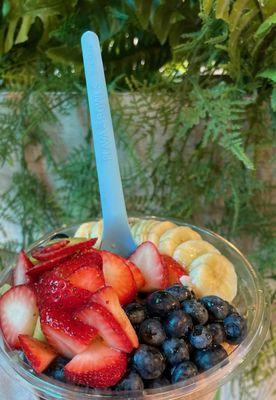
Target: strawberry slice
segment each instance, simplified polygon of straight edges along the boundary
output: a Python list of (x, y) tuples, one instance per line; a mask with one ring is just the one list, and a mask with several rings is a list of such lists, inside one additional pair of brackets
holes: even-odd
[(82, 353), (74, 357), (65, 367), (65, 376), (67, 380), (73, 383), (97, 388), (106, 388), (115, 385), (122, 377), (126, 371), (127, 365), (127, 358), (126, 354), (108, 347), (105, 343), (97, 341), (90, 345), (88, 349)]
[(175, 260), (170, 256), (168, 255), (161, 255), (163, 262), (167, 268), (169, 273), (169, 285), (172, 285), (176, 283), (181, 283), (180, 279), (183, 275), (187, 275), (187, 273), (185, 269)]
[(56, 275), (62, 278), (67, 279), (71, 275), (77, 270), (83, 267), (93, 267), (98, 266), (102, 270), (102, 259), (101, 255), (97, 252), (91, 249), (92, 250), (83, 250), (81, 253), (73, 255), (60, 263), (54, 268)]
[(14, 286), (23, 284), (31, 282), (30, 281), (30, 279), (28, 275), (27, 276), (27, 271), (31, 269), (33, 267), (33, 263), (30, 260), (26, 254), (24, 250), (21, 250), (18, 256), (18, 260), (16, 265), (13, 271), (13, 282)]
[(43, 372), (49, 365), (58, 355), (58, 354), (51, 346), (36, 339), (30, 336), (26, 335), (19, 335), (19, 340), (21, 348), (32, 367), (37, 373)]
[(128, 353), (132, 351), (133, 347), (132, 343), (120, 325), (114, 317), (106, 308), (101, 305), (91, 301), (90, 305), (79, 311), (75, 315), (76, 318), (86, 324), (91, 326), (97, 330), (99, 335), (101, 336), (108, 345), (116, 349), (121, 350)]
[(134, 263), (141, 271), (145, 279), (146, 283), (141, 291), (146, 292), (151, 292), (155, 290), (163, 289), (167, 287), (169, 282), (168, 270), (165, 264), (163, 263), (162, 258), (156, 246), (150, 241), (146, 241), (140, 245), (130, 257), (130, 261)]
[(48, 255), (68, 245), (69, 241), (70, 240), (61, 240), (57, 242), (56, 242), (44, 247), (39, 247), (36, 249), (32, 251), (32, 257), (38, 260), (40, 260), (40, 256), (49, 254)]
[[(34, 250), (32, 253), (33, 257), (40, 261), (48, 261), (55, 258), (63, 256), (68, 256), (73, 254), (81, 250), (90, 248), (96, 243), (97, 239), (93, 238), (81, 242), (75, 243), (71, 245), (66, 245), (67, 241), (61, 241), (63, 245), (55, 250), (49, 251), (49, 246), (46, 247), (46, 251), (45, 253), (44, 248)], [(59, 242), (52, 245), (50, 246), (54, 246), (56, 245), (61, 242)], [(65, 245), (64, 245), (64, 242), (66, 242)]]
[(131, 271), (136, 284), (136, 286), (138, 291), (142, 289), (146, 282), (145, 283), (145, 279), (142, 273), (138, 267), (133, 263), (129, 260), (125, 260), (126, 263), (129, 267)]
[(34, 292), (28, 285), (21, 285), (10, 288), (0, 299), (0, 323), (5, 340), (12, 349), (20, 348), (18, 336), (20, 334), (32, 335), (33, 334), (38, 316), (38, 310), (36, 302), (36, 297)]
[(32, 276), (30, 277), (36, 278), (43, 274), (44, 273), (52, 270), (56, 267), (62, 263), (68, 258), (71, 256), (69, 255), (62, 255), (62, 256), (34, 265), (32, 268), (27, 271), (27, 275)]
[(50, 308), (46, 308), (41, 311), (40, 317), (41, 323), (41, 328), (45, 337), (46, 337), (48, 342), (58, 351), (58, 353), (68, 358), (72, 358), (77, 354), (85, 350), (98, 333), (94, 328), (72, 318), (69, 313), (56, 309)]
[(70, 310), (76, 309), (83, 306), (87, 304), (87, 303), (91, 297), (91, 292), (87, 290), (81, 288), (75, 287), (68, 281), (64, 279), (57, 277), (55, 273), (51, 271), (44, 274), (40, 279), (35, 285), (39, 306), (47, 305), (52, 306), (56, 306), (59, 308)]
[(117, 294), (119, 298), (121, 304), (126, 304), (132, 301), (135, 297), (137, 292), (137, 288), (131, 271), (129, 267), (125, 262), (123, 258), (107, 251), (101, 251), (100, 253), (102, 257), (103, 263), (103, 271), (106, 284), (113, 287)]
[(120, 304), (118, 296), (112, 287), (108, 286), (100, 289), (92, 295), (92, 300), (106, 308), (113, 316), (120, 325), (130, 340), (134, 348), (137, 348), (139, 344), (138, 339), (136, 333), (127, 316)]
[(95, 292), (100, 288), (105, 285), (105, 282), (102, 269), (99, 266), (95, 265), (93, 266), (83, 267), (78, 269), (72, 274), (68, 277), (68, 281), (74, 286), (80, 288), (85, 289), (94, 293)]

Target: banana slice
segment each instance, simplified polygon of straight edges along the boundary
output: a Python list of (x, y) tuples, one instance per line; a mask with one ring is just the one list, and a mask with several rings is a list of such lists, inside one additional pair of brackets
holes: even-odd
[(138, 228), (139, 230), (141, 223), (142, 225), (143, 220), (139, 219), (141, 220), (136, 221), (131, 227), (131, 231), (135, 242), (136, 242), (137, 246), (139, 243), (139, 239), (137, 234)]
[(137, 244), (141, 244), (143, 241), (143, 235), (142, 233), (144, 229), (144, 227), (148, 222), (148, 220), (140, 220), (135, 231), (135, 242), (136, 240)]
[(160, 223), (161, 222), (153, 219), (151, 220), (146, 220), (145, 223), (142, 228), (140, 235), (142, 243), (143, 242), (149, 240), (149, 233), (152, 228)]
[(200, 240), (201, 236), (190, 228), (188, 227), (181, 226), (179, 227), (175, 227), (166, 231), (160, 238), (158, 246), (160, 252), (168, 255), (172, 256), (176, 247), (180, 245), (180, 244), (189, 240)]
[(97, 241), (94, 246), (96, 248), (100, 248), (101, 243), (102, 239), (103, 227), (103, 223), (102, 219), (98, 221), (92, 225), (91, 234), (91, 238), (95, 237), (96, 238), (97, 236)]
[(162, 221), (157, 224), (156, 224), (149, 230), (148, 239), (148, 240), (152, 242), (157, 246), (158, 246), (160, 237), (167, 231), (173, 228), (175, 228), (178, 226), (177, 225), (169, 221)]
[(220, 252), (212, 245), (206, 241), (202, 240), (189, 240), (176, 247), (173, 254), (173, 258), (177, 261), (189, 271), (189, 267), (192, 261), (196, 258), (206, 253), (216, 253), (220, 254)]
[(212, 253), (207, 253), (193, 260), (190, 266), (190, 272), (191, 284), (198, 297), (202, 297), (208, 295), (216, 295), (230, 302), (234, 299), (237, 293), (237, 276), (233, 265), (227, 258), (220, 254)]
[(89, 238), (91, 237), (91, 232), (92, 226), (93, 226), (95, 222), (93, 221), (85, 223), (84, 223), (80, 225), (76, 232), (75, 231), (74, 237)]

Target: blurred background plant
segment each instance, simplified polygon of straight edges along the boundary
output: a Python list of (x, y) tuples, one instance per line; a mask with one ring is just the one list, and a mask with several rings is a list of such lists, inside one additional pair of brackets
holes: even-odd
[[(7, 236), (1, 249), (14, 250), (30, 243), (42, 233), (61, 224), (86, 219), (100, 214), (95, 167), (91, 151), (91, 135), (88, 128), (80, 145), (65, 158), (56, 156), (57, 139), (51, 135), (51, 129), (58, 125), (57, 113), (67, 115), (84, 102), (85, 90), (79, 37), (87, 29), (94, 30), (100, 37), (117, 138), (120, 149), (121, 163), (128, 209), (139, 213), (176, 217), (207, 226), (221, 233), (242, 247), (269, 283), (275, 282), (275, 182), (273, 178), (273, 150), (276, 121), (276, 34), (276, 3), (272, 0), (185, 0), (3, 0), (0, 19), (0, 84), (3, 93), (0, 106), (0, 161), (3, 166), (19, 164), (19, 168), (12, 175), (9, 187), (1, 194), (0, 209), (1, 230), (5, 236), (5, 221), (17, 223), (22, 234), (22, 243)], [(275, 351), (275, 339), (270, 339), (254, 367), (250, 370), (251, 380), (245, 379), (243, 386), (246, 400), (252, 388), (247, 382), (258, 383), (265, 373), (270, 374), (273, 369), (265, 355)], [(43, 157), (47, 165), (47, 173), (52, 176), (53, 185), (31, 168), (27, 155), (37, 146), (41, 150), (32, 157)]]

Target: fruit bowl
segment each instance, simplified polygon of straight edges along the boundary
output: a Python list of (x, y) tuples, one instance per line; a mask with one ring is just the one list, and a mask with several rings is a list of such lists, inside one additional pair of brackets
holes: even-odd
[[(16, 351), (11, 351), (0, 337), (0, 363), (10, 377), (16, 380), (29, 391), (43, 399), (62, 399), (73, 400), (82, 398), (87, 400), (101, 398), (109, 399), (113, 398), (144, 399), (211, 399), (218, 387), (238, 376), (255, 357), (263, 344), (269, 327), (269, 302), (261, 279), (247, 260), (236, 247), (220, 236), (208, 230), (184, 223), (177, 220), (172, 220), (176, 225), (189, 227), (201, 235), (202, 239), (213, 245), (226, 257), (231, 261), (235, 268), (238, 280), (238, 292), (232, 304), (247, 318), (248, 334), (242, 342), (229, 356), (227, 362), (224, 360), (209, 370), (193, 378), (188, 379), (185, 383), (182, 382), (157, 389), (147, 389), (142, 392), (121, 392), (106, 390), (91, 389), (59, 382), (42, 374), (34, 375), (30, 366), (22, 361)], [(29, 250), (47, 243), (54, 234), (63, 233), (73, 237), (79, 225), (65, 226), (46, 235), (32, 245)], [(12, 268), (8, 267), (0, 274), (0, 285), (10, 281)], [(163, 218), (157, 218), (160, 222)]]

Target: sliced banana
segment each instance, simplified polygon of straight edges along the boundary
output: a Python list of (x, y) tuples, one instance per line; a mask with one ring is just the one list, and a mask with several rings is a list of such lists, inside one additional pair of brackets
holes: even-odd
[(81, 224), (75, 233), (74, 237), (89, 238), (91, 237), (91, 232), (92, 226), (93, 226), (95, 222), (93, 221), (92, 221), (85, 223)]
[(148, 240), (152, 242), (157, 246), (158, 246), (160, 238), (164, 233), (165, 232), (173, 228), (175, 228), (178, 226), (177, 225), (169, 221), (162, 221), (157, 224), (154, 225), (150, 228), (148, 236)]
[(143, 242), (143, 238), (142, 233), (145, 225), (147, 224), (148, 220), (140, 220), (138, 224), (137, 223), (137, 227), (135, 233), (135, 239), (137, 243), (137, 244), (141, 244)]
[(189, 240), (182, 243), (176, 247), (173, 253), (173, 258), (181, 264), (189, 273), (189, 267), (192, 261), (196, 258), (206, 253), (216, 253), (221, 254), (213, 245), (206, 241), (202, 240)]
[(144, 223), (140, 234), (141, 240), (143, 242), (149, 240), (149, 233), (151, 229), (155, 226), (161, 222), (153, 219), (149, 220), (146, 220), (145, 225)]
[(96, 248), (100, 248), (101, 243), (102, 239), (103, 227), (103, 223), (102, 219), (96, 222), (96, 223), (92, 225), (91, 234), (92, 239), (93, 237), (96, 238), (97, 236), (97, 241), (94, 246)]
[(189, 240), (200, 240), (201, 236), (190, 228), (189, 227), (179, 226), (180, 227), (176, 227), (169, 229), (161, 235), (158, 246), (160, 252), (168, 255), (172, 256), (177, 246), (181, 245), (180, 244)]
[(102, 237), (102, 233), (103, 227), (102, 220), (98, 220), (100, 221), (93, 221), (86, 223), (84, 223), (79, 227), (74, 236), (76, 238), (89, 238), (98, 237), (97, 241), (95, 245), (96, 248), (99, 248), (101, 243)]
[(198, 297), (202, 297), (208, 295), (216, 295), (230, 302), (234, 299), (237, 293), (237, 276), (233, 265), (227, 258), (220, 254), (212, 253), (207, 253), (193, 260), (190, 266), (190, 272), (191, 284)]
[(135, 222), (131, 227), (131, 232), (135, 242), (137, 243), (135, 244), (139, 244), (139, 239), (137, 235), (137, 232), (140, 227), (140, 226), (143, 221), (144, 220), (139, 220)]

